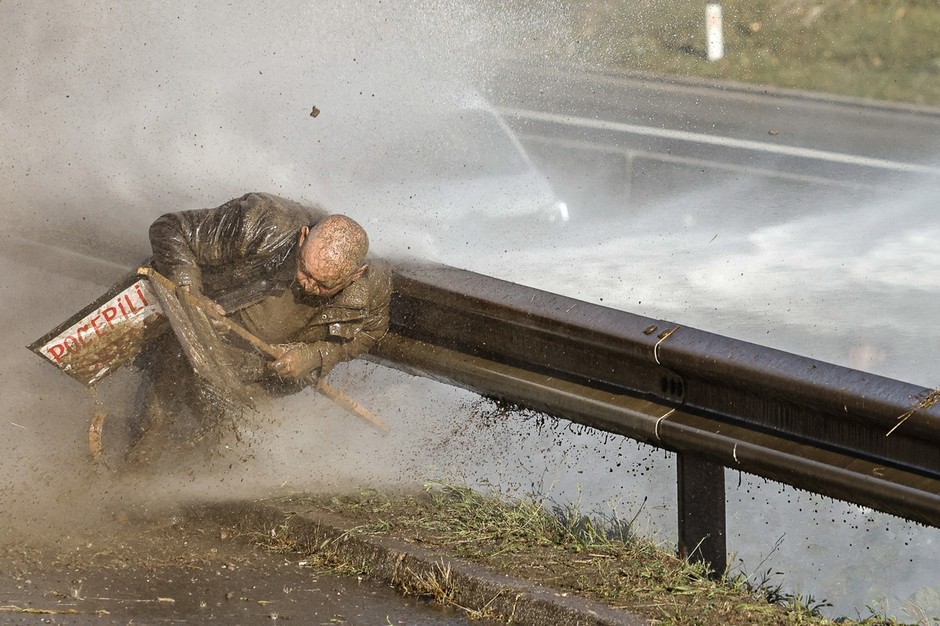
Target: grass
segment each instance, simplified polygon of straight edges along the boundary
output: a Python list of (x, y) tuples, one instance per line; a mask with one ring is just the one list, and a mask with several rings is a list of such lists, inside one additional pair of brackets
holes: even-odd
[[(784, 624), (894, 626), (900, 622), (874, 614), (865, 619), (832, 621), (819, 614), (826, 604), (813, 598), (783, 594), (780, 586), (770, 585), (773, 575), (769, 571), (755, 583), (744, 576), (714, 573), (705, 564), (680, 560), (671, 549), (631, 533), (628, 523), (590, 518), (574, 508), (553, 508), (529, 499), (510, 500), (451, 485), (431, 484), (421, 493), (392, 494), (369, 490), (346, 496), (315, 496), (291, 502), (326, 509), (348, 521), (351, 532), (391, 536), (434, 548), (493, 569), (543, 584), (563, 592), (589, 598), (654, 619), (658, 624), (737, 625), (771, 626)], [(435, 571), (420, 577), (406, 571), (394, 582), (404, 593), (431, 598), (446, 605), (453, 605), (453, 583), (448, 565), (443, 561)], [(280, 530), (263, 539), (265, 544), (281, 551), (297, 548)], [(348, 564), (323, 561), (321, 567), (348, 568)], [(474, 617), (486, 616), (485, 611), (465, 609)]]
[(708, 63), (705, 52), (705, 3), (680, 0), (614, 0), (591, 2), (580, 0), (560, 0), (574, 27), (570, 45), (545, 52), (596, 61), (628, 69), (675, 75), (721, 79), (809, 90), (849, 96), (926, 105), (940, 106), (940, 2), (933, 0), (722, 0), (725, 58)]

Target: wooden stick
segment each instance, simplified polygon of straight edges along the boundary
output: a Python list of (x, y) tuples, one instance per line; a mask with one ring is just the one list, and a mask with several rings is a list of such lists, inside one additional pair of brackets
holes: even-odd
[(107, 413), (103, 411), (97, 411), (92, 417), (89, 427), (88, 434), (89, 451), (92, 457), (93, 461), (98, 462), (101, 457), (103, 449), (102, 435), (105, 422), (107, 418)]
[[(317, 391), (351, 413), (364, 419), (385, 435), (390, 431), (390, 427), (377, 415), (328, 383), (317, 380), (314, 376), (309, 376), (304, 380)], [(205, 298), (200, 298), (193, 294), (183, 293), (184, 297), (195, 306), (207, 313), (214, 320), (221, 322), (227, 330), (235, 334), (260, 351), (273, 359), (279, 359), (283, 353), (229, 318), (220, 315), (209, 306), (205, 306), (212, 301)], [(172, 281), (152, 268), (146, 267), (138, 268), (138, 274), (160, 282), (169, 289), (175, 292), (176, 286)]]
[(377, 415), (328, 383), (313, 381), (315, 389), (338, 405), (350, 412), (366, 420), (374, 427), (384, 434), (386, 434), (390, 431), (390, 427)]

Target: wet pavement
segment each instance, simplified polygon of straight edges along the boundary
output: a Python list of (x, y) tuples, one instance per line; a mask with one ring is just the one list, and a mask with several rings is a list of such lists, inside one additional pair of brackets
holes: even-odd
[[(142, 549), (139, 563), (127, 545), (103, 546), (89, 544), (64, 548), (6, 547), (0, 553), (0, 624), (66, 624), (70, 625), (215, 623), (245, 626), (283, 622), (316, 625), (414, 625), (455, 626), (471, 623), (465, 614), (425, 601), (402, 597), (389, 586), (355, 576), (338, 576), (311, 568), (298, 555), (272, 554), (243, 543), (218, 541), (163, 532), (156, 552), (151, 545)], [(495, 624), (477, 620), (474, 624)]]

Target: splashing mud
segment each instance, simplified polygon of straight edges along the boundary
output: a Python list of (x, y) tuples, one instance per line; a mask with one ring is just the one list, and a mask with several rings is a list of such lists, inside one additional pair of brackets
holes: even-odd
[[(472, 84), (493, 60), (491, 42), (503, 36), (512, 21), (465, 3), (425, 1), (403, 3), (364, 2), (354, 8), (312, 5), (306, 2), (249, 2), (236, 8), (206, 5), (173, 8), (157, 2), (126, 6), (79, 1), (62, 4), (53, 14), (29, 2), (4, 3), (2, 70), (8, 80), (0, 102), (0, 127), (9, 147), (0, 158), (5, 241), (0, 278), (5, 300), (2, 372), (5, 418), (0, 425), (0, 467), (9, 529), (38, 531), (59, 517), (71, 524), (87, 515), (89, 525), (109, 502), (188, 489), (180, 476), (121, 491), (88, 467), (83, 443), (89, 417), (106, 403), (112, 425), (127, 417), (136, 381), (132, 375), (116, 376), (100, 386), (97, 399), (21, 349), (99, 295), (123, 273), (149, 255), (146, 226), (164, 211), (215, 205), (254, 188), (306, 201), (323, 201), (333, 211), (350, 213), (368, 223), (380, 254), (411, 253), (425, 246), (421, 233), (411, 233), (392, 197), (366, 199), (355, 191), (371, 186), (368, 178), (390, 164), (434, 161), (436, 154), (410, 154), (400, 141), (426, 120), (453, 111), (457, 102), (480, 97)], [(333, 451), (357, 444), (343, 428), (308, 433), (310, 419), (292, 426), (305, 433), (299, 450), (278, 451), (282, 471), (298, 464), (284, 455), (298, 452), (304, 469), (289, 478), (337, 483), (327, 468), (347, 461), (320, 458), (319, 440), (338, 441)], [(273, 471), (259, 477), (240, 476), (236, 482), (261, 488), (290, 481)], [(387, 445), (378, 452), (379, 475), (395, 477), (395, 448)], [(332, 410), (323, 399), (296, 400), (298, 415)], [(525, 31), (536, 32), (542, 23), (528, 19)], [(428, 218), (441, 224), (447, 215)]]

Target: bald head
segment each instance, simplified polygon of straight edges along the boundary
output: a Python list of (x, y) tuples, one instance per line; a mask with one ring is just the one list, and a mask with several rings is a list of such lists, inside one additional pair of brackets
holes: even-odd
[(328, 296), (334, 295), (362, 276), (367, 269), (365, 262), (369, 247), (368, 237), (364, 229), (355, 221), (344, 215), (330, 215), (311, 228), (306, 226), (301, 229), (300, 238), (300, 251), (298, 257), (297, 279), (305, 292), (311, 295)]

